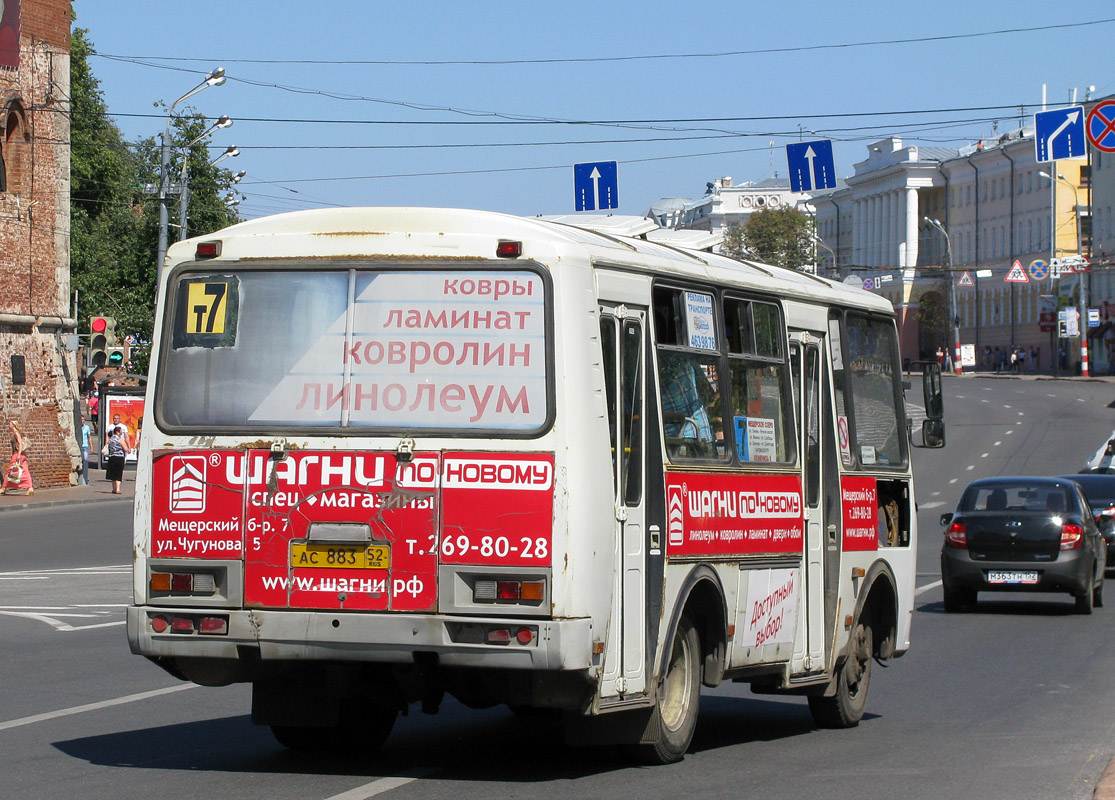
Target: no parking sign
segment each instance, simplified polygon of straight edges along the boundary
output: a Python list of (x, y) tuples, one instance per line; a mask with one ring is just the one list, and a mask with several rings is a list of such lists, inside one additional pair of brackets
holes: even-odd
[(1115, 100), (1105, 100), (1094, 107), (1087, 117), (1086, 132), (1089, 140), (1095, 148), (1105, 152), (1115, 152)]

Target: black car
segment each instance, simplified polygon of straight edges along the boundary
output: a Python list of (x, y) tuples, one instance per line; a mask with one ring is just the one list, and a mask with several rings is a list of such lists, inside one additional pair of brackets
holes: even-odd
[(977, 480), (966, 488), (954, 514), (941, 515), (941, 523), (946, 529), (941, 561), (945, 610), (952, 613), (976, 602), (978, 591), (1014, 591), (1069, 592), (1076, 600), (1076, 611), (1086, 614), (1102, 604), (1106, 549), (1087, 500), (1074, 475), (1073, 479), (1037, 477), (1005, 477)]
[(1115, 474), (1092, 473), (1058, 476), (1076, 482), (1083, 488), (1097, 525), (1106, 544), (1108, 569), (1115, 569)]

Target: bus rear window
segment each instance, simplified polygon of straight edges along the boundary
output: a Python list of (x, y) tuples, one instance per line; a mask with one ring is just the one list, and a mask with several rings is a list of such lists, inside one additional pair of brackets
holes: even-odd
[(340, 271), (254, 270), (207, 274), (185, 273), (178, 280), (168, 315), (155, 401), (160, 422), (165, 428), (206, 430), (290, 427), (531, 433), (541, 430), (548, 421), (546, 287), (541, 275), (528, 270), (351, 270)]

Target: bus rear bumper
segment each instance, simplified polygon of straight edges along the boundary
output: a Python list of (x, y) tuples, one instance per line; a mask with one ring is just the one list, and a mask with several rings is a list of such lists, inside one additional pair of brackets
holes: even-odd
[[(551, 620), (456, 617), (399, 613), (371, 614), (284, 610), (280, 611), (211, 609), (131, 606), (127, 610), (127, 631), (132, 652), (157, 659), (215, 659), (246, 662), (332, 661), (414, 663), (417, 654), (435, 654), (440, 665), (554, 671), (590, 670), (592, 663), (593, 640), (591, 618)], [(201, 633), (203, 619), (209, 627), (227, 619), (227, 634)], [(160, 617), (167, 622), (165, 630), (157, 633), (154, 621)]]

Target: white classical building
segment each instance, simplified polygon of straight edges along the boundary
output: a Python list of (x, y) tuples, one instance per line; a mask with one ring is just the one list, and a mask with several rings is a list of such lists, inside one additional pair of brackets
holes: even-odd
[[(1058, 343), (1040, 323), (1041, 296), (1057, 294), (1061, 286), (1049, 278), (1038, 280), (1029, 272), (1032, 263), (1079, 252), (1088, 203), (1079, 186), (1088, 173), (1083, 160), (1061, 161), (1053, 165), (1036, 163), (1033, 135), (1029, 129), (1018, 128), (961, 149), (904, 146), (899, 138), (888, 138), (870, 145), (868, 159), (857, 164), (844, 189), (813, 198), (819, 235), (834, 255), (821, 264), (839, 273), (877, 279), (875, 289), (892, 300), (898, 312), (903, 357), (912, 359), (931, 357), (943, 342), (941, 334), (923, 332), (916, 316), (923, 296), (937, 292), (937, 302), (947, 304), (949, 280), (955, 282), (955, 317), (959, 319), (962, 344), (974, 345), (980, 367), (985, 349), (1041, 351), (1040, 369), (1050, 370)], [(1005, 281), (1016, 260), (1026, 273), (1027, 282)], [(1053, 187), (1040, 173), (1060, 175)], [(939, 222), (943, 232), (925, 218)]]
[(751, 213), (764, 208), (779, 208), (788, 206), (811, 212), (809, 193), (791, 192), (788, 179), (773, 178), (736, 185), (729, 175), (707, 183), (705, 196), (696, 201), (685, 198), (663, 198), (651, 206), (646, 214), (664, 228), (699, 230), (718, 232), (732, 225), (744, 224)]

